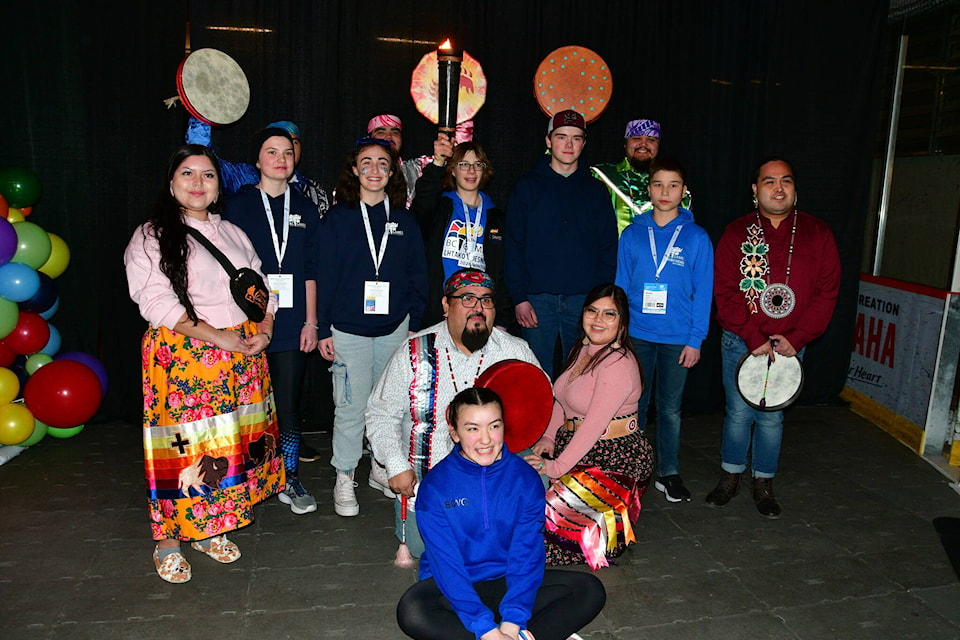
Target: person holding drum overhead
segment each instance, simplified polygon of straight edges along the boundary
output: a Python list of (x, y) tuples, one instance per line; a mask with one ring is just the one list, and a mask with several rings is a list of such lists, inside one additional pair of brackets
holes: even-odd
[(721, 447), (721, 479), (705, 499), (708, 505), (723, 508), (738, 491), (742, 473), (746, 470), (748, 450), (752, 450), (752, 494), (760, 515), (777, 519), (782, 512), (773, 490), (782, 438), (783, 412), (757, 410), (746, 403), (737, 387), (737, 367), (746, 354), (765, 359), (768, 368), (780, 357), (802, 357), (804, 346), (824, 333), (833, 314), (839, 288), (841, 267), (834, 237), (827, 223), (798, 210), (794, 166), (781, 157), (770, 157), (761, 161), (753, 177), (752, 188), (756, 210), (730, 222), (716, 247), (714, 292), (718, 321), (723, 330), (721, 341), (726, 408)]
[(269, 127), (256, 133), (252, 140), (252, 150), (260, 177), (257, 185), (244, 185), (228, 199), (225, 217), (248, 235), (262, 261), (262, 268), (267, 274), (271, 290), (279, 292), (279, 307), (276, 313), (273, 338), (266, 354), (273, 383), (280, 433), (280, 444), (288, 483), (278, 497), (297, 515), (316, 511), (316, 501), (303, 487), (298, 475), (301, 422), (299, 403), (307, 355), (316, 349), (318, 342), (316, 295), (319, 220), (314, 205), (289, 183), (295, 164), (294, 143), (290, 134), (283, 128)]
[(321, 243), (325, 249), (320, 256), (318, 280), (318, 319), (321, 355), (332, 362), (335, 409), (332, 463), (338, 473), (333, 495), (336, 514), (346, 517), (359, 515), (359, 506), (355, 493), (354, 473), (361, 456), (365, 426), (364, 413), (368, 397), (392, 354), (412, 330), (419, 330), (427, 299), (426, 268), (421, 234), (415, 220), (405, 208), (405, 185), (403, 177), (396, 169), (397, 155), (388, 141), (361, 137), (349, 155), (337, 186), (338, 203), (328, 212), (321, 229)]
[(396, 607), (399, 626), (408, 636), (418, 640), (513, 640), (534, 637), (538, 640), (566, 640), (596, 617), (604, 606), (606, 595), (602, 582), (592, 574), (545, 568), (542, 532), (544, 522), (543, 489), (537, 473), (504, 446), (504, 411), (499, 395), (487, 388), (466, 388), (454, 397), (445, 413), (451, 439), (456, 443), (451, 454), (440, 461), (420, 485), (418, 505), (421, 531), (427, 546), (419, 567), (419, 582), (407, 590)]
[[(443, 305), (446, 319), (409, 337), (392, 356), (370, 396), (366, 411), (367, 434), (376, 459), (385, 465), (390, 487), (395, 493), (406, 496), (413, 507), (406, 522), (406, 544), (414, 557), (423, 552), (423, 544), (417, 531), (414, 499), (416, 484), (454, 448), (444, 420), (446, 406), (459, 391), (475, 386), (483, 373), (504, 360), (519, 360), (539, 367), (536, 357), (525, 341), (495, 327), (495, 283), (487, 273), (474, 269), (462, 269), (450, 276), (445, 283)], [(401, 500), (395, 502), (397, 539), (402, 539)]]
[[(525, 458), (540, 473), (563, 483), (575, 467), (594, 467), (605, 474), (620, 474), (623, 482), (631, 483), (627, 490), (633, 494), (634, 506), (638, 509), (639, 501), (649, 482), (653, 467), (653, 452), (638, 424), (637, 409), (643, 386), (640, 367), (629, 338), (630, 310), (626, 294), (619, 286), (603, 283), (587, 293), (582, 310), (580, 338), (568, 356), (564, 369), (554, 384), (555, 406), (547, 430)], [(580, 564), (588, 560), (582, 541), (577, 546), (547, 533), (547, 560), (550, 565)], [(629, 539), (625, 537), (606, 549), (585, 549), (609, 558), (619, 557), (626, 548)], [(600, 478), (601, 484), (614, 482)]]
[(425, 166), (416, 187), (416, 194), (411, 209), (423, 233), (426, 252), (430, 296), (424, 324), (431, 325), (443, 319), (443, 283), (455, 272), (462, 268), (479, 269), (492, 275), (496, 288), (496, 317), (501, 328), (509, 327), (513, 317), (512, 305), (503, 286), (503, 246), (504, 214), (483, 191), (493, 174), (493, 168), (483, 148), (475, 142), (464, 142), (454, 146), (445, 134), (439, 134), (434, 144), (434, 161)]
[(191, 235), (193, 230), (208, 239), (236, 268), (247, 267), (259, 272), (261, 263), (249, 239), (238, 227), (220, 218), (221, 196), (215, 155), (203, 145), (185, 145), (172, 154), (166, 180), (152, 214), (133, 234), (124, 255), (129, 291), (149, 325), (142, 344), (144, 404), (144, 448), (151, 527), (157, 544), (153, 556), (157, 572), (163, 580), (178, 584), (190, 580), (193, 570), (181, 551), (181, 541), (191, 541), (191, 547), (224, 564), (238, 560), (241, 550), (224, 535), (253, 521), (253, 506), (283, 488), (285, 474), (276, 447), (278, 433), (265, 354), (270, 343), (277, 300), (269, 295), (265, 317), (258, 324), (248, 318), (233, 297), (225, 267)]

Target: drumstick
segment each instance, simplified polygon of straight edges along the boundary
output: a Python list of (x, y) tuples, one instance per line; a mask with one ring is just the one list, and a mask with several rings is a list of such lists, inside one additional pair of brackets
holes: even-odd
[(394, 563), (396, 567), (409, 568), (415, 566), (415, 561), (406, 544), (406, 525), (408, 506), (408, 499), (406, 495), (401, 495), (401, 542), (397, 551)]
[[(758, 404), (761, 409), (766, 408), (766, 396), (772, 362), (772, 355), (768, 354), (766, 371), (762, 396)], [(777, 341), (775, 340), (771, 340), (771, 349), (776, 346)]]

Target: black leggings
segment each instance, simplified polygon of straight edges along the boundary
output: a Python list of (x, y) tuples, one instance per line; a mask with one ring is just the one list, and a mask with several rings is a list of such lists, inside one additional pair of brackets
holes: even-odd
[(306, 354), (298, 350), (266, 353), (274, 393), (284, 466), (288, 475), (296, 476), (298, 471), (298, 461), (301, 424), (299, 409), (299, 401), (306, 359)]
[[(536, 597), (527, 627), (538, 640), (564, 640), (585, 626), (597, 616), (605, 604), (606, 594), (602, 583), (593, 574), (570, 571), (547, 569)], [(434, 579), (430, 578), (411, 586), (401, 598), (397, 608), (397, 620), (402, 631), (414, 640), (474, 640), (476, 636), (465, 628), (446, 597), (442, 595)], [(474, 586), (483, 603), (493, 611), (498, 625), (501, 619), (497, 613), (500, 602), (506, 592), (506, 579), (500, 579), (476, 583)]]

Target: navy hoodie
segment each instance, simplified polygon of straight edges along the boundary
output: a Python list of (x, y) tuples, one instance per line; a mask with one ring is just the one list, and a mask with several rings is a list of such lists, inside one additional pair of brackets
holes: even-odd
[(508, 204), (505, 239), (505, 280), (514, 305), (528, 300), (529, 294), (585, 294), (597, 285), (615, 281), (618, 236), (616, 219), (609, 194), (604, 184), (592, 177), (588, 165), (581, 161), (573, 174), (565, 177), (553, 170), (550, 165), (551, 156), (545, 156), (517, 182)]

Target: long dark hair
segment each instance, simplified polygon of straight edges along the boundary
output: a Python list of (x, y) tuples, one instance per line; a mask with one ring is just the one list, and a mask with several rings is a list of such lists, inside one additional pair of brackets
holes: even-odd
[(389, 198), (391, 209), (406, 209), (407, 193), (406, 179), (398, 164), (399, 158), (397, 151), (390, 145), (382, 144), (383, 141), (374, 142), (367, 139), (361, 139), (356, 146), (347, 156), (344, 167), (338, 180), (335, 192), (338, 202), (343, 202), (357, 207), (360, 200), (360, 188), (359, 177), (352, 172), (356, 165), (358, 156), (362, 150), (373, 146), (377, 146), (386, 151), (390, 158), (390, 164), (392, 171), (385, 188), (385, 196)]
[[(582, 311), (601, 298), (610, 297), (613, 301), (618, 311), (620, 324), (617, 335), (613, 341), (604, 346), (595, 354), (591, 358), (584, 369), (582, 375), (589, 373), (608, 357), (616, 355), (622, 358), (631, 358), (636, 361), (631, 340), (629, 336), (629, 304), (627, 296), (622, 288), (609, 282), (597, 286), (587, 294), (583, 306)], [(576, 363), (584, 346), (585, 333), (581, 323), (581, 328), (578, 338), (565, 363), (564, 371), (570, 370)]]
[(171, 156), (167, 166), (166, 180), (161, 189), (156, 203), (144, 229), (145, 234), (149, 233), (156, 238), (160, 253), (160, 270), (168, 278), (179, 301), (184, 307), (188, 318), (196, 325), (199, 320), (189, 295), (187, 265), (190, 248), (187, 238), (187, 226), (183, 219), (182, 207), (172, 194), (170, 184), (176, 171), (187, 158), (194, 156), (205, 156), (211, 161), (218, 178), (218, 194), (216, 199), (206, 210), (211, 214), (219, 214), (222, 209), (221, 201), (222, 191), (219, 180), (219, 162), (215, 154), (203, 145), (192, 144), (179, 147)]
[(500, 409), (502, 414), (503, 410), (502, 401), (498, 394), (491, 389), (480, 387), (471, 387), (459, 392), (451, 401), (447, 408), (446, 415), (447, 421), (451, 428), (456, 429), (456, 422), (459, 416), (461, 409), (466, 406), (479, 406), (491, 404), (496, 404)]

